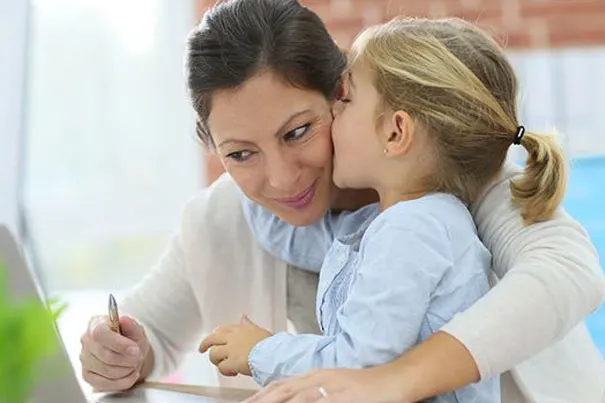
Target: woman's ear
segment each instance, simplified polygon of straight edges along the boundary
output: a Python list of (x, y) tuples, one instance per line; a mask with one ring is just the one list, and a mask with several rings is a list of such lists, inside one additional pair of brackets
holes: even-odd
[(410, 150), (414, 135), (414, 123), (411, 117), (407, 112), (401, 111), (395, 111), (385, 123), (384, 132), (384, 148), (386, 156), (400, 156), (405, 154)]

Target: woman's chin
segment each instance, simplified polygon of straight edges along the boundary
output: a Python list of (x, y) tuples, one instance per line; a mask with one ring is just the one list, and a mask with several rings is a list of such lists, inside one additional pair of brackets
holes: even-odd
[(291, 225), (296, 226), (306, 226), (314, 224), (324, 216), (328, 206), (320, 206), (319, 203), (314, 203), (306, 209), (300, 210), (282, 209), (278, 212), (274, 212), (281, 220), (286, 222)]

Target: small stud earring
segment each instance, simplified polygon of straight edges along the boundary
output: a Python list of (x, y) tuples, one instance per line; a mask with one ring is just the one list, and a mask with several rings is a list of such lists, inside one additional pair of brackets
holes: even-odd
[(386, 156), (388, 154), (388, 150), (385, 148), (384, 150), (383, 148), (383, 152)]

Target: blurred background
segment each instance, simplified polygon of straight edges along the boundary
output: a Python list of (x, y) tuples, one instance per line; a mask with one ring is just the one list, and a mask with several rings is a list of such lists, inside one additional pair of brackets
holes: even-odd
[[(220, 175), (219, 162), (204, 153), (194, 138), (194, 124), (184, 85), (183, 62), (186, 35), (213, 0), (0, 0), (0, 221), (7, 222), (22, 236), (30, 258), (49, 291), (90, 297), (92, 306), (103, 308), (105, 291), (123, 289), (141, 277), (162, 251), (168, 236), (176, 227), (183, 202)], [(348, 47), (359, 30), (401, 14), (416, 16), (459, 16), (490, 30), (505, 46), (522, 82), (522, 123), (532, 130), (556, 129), (563, 134), (565, 147), (572, 160), (572, 175), (564, 207), (587, 228), (601, 255), (605, 256), (605, 183), (605, 0), (312, 0), (301, 1), (319, 14), (340, 46)], [(605, 308), (588, 318), (588, 328), (605, 355)], [(180, 380), (207, 383), (206, 371), (185, 371)], [(91, 290), (99, 291), (100, 299), (92, 301)], [(85, 324), (78, 323), (78, 335)]]

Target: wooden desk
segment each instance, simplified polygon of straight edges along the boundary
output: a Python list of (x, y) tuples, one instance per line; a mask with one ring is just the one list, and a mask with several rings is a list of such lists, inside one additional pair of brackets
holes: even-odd
[(138, 388), (131, 391), (119, 394), (98, 397), (92, 402), (99, 403), (230, 403), (241, 402), (247, 395), (241, 394), (241, 390), (236, 390), (221, 388), (209, 388), (207, 395), (196, 395), (171, 391), (141, 388)]
[(248, 390), (196, 386), (194, 389), (181, 385), (168, 385), (174, 390), (167, 390), (151, 388), (144, 384), (132, 390), (121, 394), (93, 396), (95, 402), (102, 403), (231, 403), (240, 402), (254, 393)]

